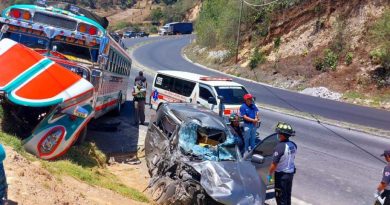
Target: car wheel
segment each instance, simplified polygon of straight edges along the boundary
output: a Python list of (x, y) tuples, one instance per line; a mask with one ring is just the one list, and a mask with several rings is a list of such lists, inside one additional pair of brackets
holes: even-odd
[(168, 177), (163, 177), (165, 178), (160, 178), (154, 185), (151, 193), (152, 199), (153, 200), (159, 204), (168, 204), (171, 197), (175, 195), (176, 189), (173, 180)]

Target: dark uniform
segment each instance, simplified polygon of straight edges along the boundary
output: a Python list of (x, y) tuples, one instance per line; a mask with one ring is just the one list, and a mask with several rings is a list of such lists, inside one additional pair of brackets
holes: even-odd
[(383, 192), (382, 191), (381, 198), (385, 198), (386, 197), (384, 204), (385, 205), (390, 205), (390, 163), (384, 168), (382, 176), (382, 182), (386, 184), (388, 184)]
[(287, 140), (279, 142), (275, 148), (274, 153), (273, 162), (277, 164), (277, 167), (275, 173), (275, 197), (278, 205), (291, 205), (291, 197), (293, 177), (295, 173), (296, 167), (294, 162), (297, 149), (297, 145), (294, 142)]
[(233, 134), (235, 138), (235, 142), (237, 145), (239, 149), (241, 154), (243, 154), (245, 152), (245, 148), (243, 134), (243, 128), (240, 126), (237, 127), (230, 125), (230, 130), (232, 134)]
[(145, 87), (146, 88), (147, 88), (147, 84), (146, 79), (143, 75), (143, 73), (144, 72), (140, 71), (138, 76), (135, 78), (134, 82), (134, 86), (136, 86), (138, 81), (142, 82), (142, 83)]

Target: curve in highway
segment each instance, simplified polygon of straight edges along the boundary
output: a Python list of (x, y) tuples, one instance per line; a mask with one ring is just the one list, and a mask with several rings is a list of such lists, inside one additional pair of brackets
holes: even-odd
[[(234, 81), (241, 83), (255, 96), (258, 102), (288, 109), (295, 110), (325, 117), (330, 119), (387, 130), (390, 130), (390, 112), (383, 110), (361, 106), (315, 97), (277, 88), (240, 79), (241, 78), (234, 78)], [(161, 38), (157, 41), (143, 46), (135, 50), (134, 57), (141, 63), (146, 66), (155, 70), (165, 70), (163, 69), (185, 71), (212, 76), (221, 76), (221, 73), (203, 68), (189, 62), (182, 57), (181, 52), (184, 47), (189, 44), (193, 36), (186, 36)]]

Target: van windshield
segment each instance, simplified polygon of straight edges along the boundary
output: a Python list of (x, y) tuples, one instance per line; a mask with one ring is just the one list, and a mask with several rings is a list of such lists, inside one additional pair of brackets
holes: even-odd
[(243, 103), (243, 96), (248, 93), (244, 87), (240, 86), (217, 86), (215, 88), (218, 95), (219, 96), (223, 96), (224, 98), (224, 102), (225, 104), (234, 105), (239, 105)]

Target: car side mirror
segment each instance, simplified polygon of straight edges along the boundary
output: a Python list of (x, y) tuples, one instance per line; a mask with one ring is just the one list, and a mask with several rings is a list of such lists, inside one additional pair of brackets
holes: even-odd
[(251, 162), (255, 163), (260, 164), (264, 163), (264, 157), (263, 156), (258, 154), (254, 154), (251, 159)]
[(217, 102), (215, 97), (209, 97), (208, 99), (208, 103), (213, 105), (217, 105)]

